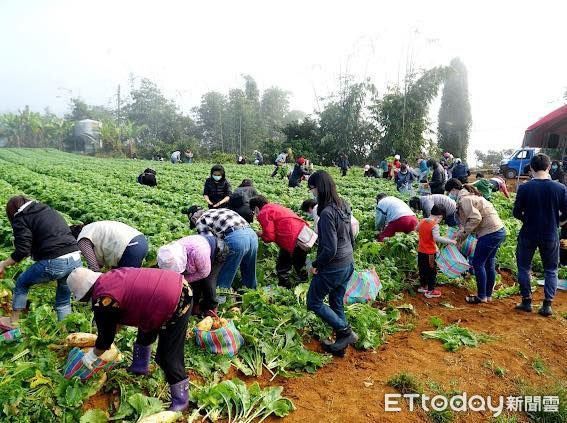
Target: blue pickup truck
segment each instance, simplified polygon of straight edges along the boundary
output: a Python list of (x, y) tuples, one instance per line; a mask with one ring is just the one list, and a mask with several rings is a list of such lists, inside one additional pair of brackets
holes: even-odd
[(508, 159), (503, 159), (500, 163), (500, 172), (505, 178), (510, 179), (516, 178), (519, 175), (523, 176), (528, 175), (526, 170), (529, 169), (529, 165), (532, 158), (536, 153), (538, 149), (526, 147), (515, 150)]

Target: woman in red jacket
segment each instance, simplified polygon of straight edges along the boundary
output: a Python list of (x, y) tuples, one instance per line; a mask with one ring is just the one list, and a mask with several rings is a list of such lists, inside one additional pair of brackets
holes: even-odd
[(98, 333), (95, 346), (82, 356), (82, 365), (92, 370), (100, 355), (110, 348), (120, 324), (139, 328), (134, 346), (133, 362), (128, 371), (135, 374), (149, 374), (149, 364), (151, 353), (151, 346), (159, 337), (155, 359), (164, 372), (167, 381), (170, 386), (171, 400), (170, 411), (184, 411), (188, 406), (188, 394), (189, 384), (184, 362), (184, 344), (192, 303), (192, 290), (181, 274), (167, 270), (144, 268), (121, 268), (109, 271), (103, 274), (84, 268), (79, 268), (71, 272), (67, 280), (70, 289), (76, 299), (82, 301), (91, 301)]
[(280, 286), (290, 288), (290, 277), (292, 266), (302, 282), (307, 280), (306, 264), (307, 250), (298, 245), (298, 239), (300, 234), (305, 228), (310, 229), (307, 223), (291, 210), (278, 204), (271, 203), (263, 196), (255, 196), (250, 201), (250, 207), (254, 212), (256, 217), (262, 228), (262, 232), (258, 234), (265, 243), (275, 242), (280, 248), (276, 269), (278, 276)]

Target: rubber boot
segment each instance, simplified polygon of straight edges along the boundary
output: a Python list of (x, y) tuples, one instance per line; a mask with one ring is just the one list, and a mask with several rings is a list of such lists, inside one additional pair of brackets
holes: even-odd
[(516, 305), (514, 310), (518, 310), (526, 312), (532, 312), (532, 299), (530, 298), (522, 298), (522, 302), (521, 303)]
[(186, 379), (182, 381), (172, 385), (170, 385), (171, 405), (168, 409), (168, 411), (183, 411), (188, 408), (189, 398), (189, 381), (190, 380)]
[(552, 307), (551, 308), (552, 301), (550, 300), (544, 300), (542, 305), (538, 312), (541, 315), (547, 317), (551, 316), (553, 314)]
[(151, 345), (147, 346), (142, 346), (136, 343), (135, 342), (133, 350), (133, 360), (131, 366), (127, 367), (127, 372), (139, 375), (147, 375), (149, 372), (149, 365), (151, 353)]
[(344, 356), (346, 348), (350, 345), (356, 343), (359, 339), (357, 334), (356, 334), (349, 325), (347, 327), (336, 332), (336, 339), (334, 343), (329, 344), (325, 342), (322, 343), (322, 346), (325, 351), (329, 352), (334, 355), (339, 356)]

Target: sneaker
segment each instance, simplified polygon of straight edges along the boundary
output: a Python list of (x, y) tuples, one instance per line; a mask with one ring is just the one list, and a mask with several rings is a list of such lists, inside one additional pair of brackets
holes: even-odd
[(424, 287), (420, 286), (417, 290), (418, 293), (426, 293), (428, 291), (427, 288), (428, 287)]
[(442, 295), (440, 291), (435, 289), (436, 290), (430, 291), (426, 291), (424, 294), (425, 297), (428, 298), (438, 298)]

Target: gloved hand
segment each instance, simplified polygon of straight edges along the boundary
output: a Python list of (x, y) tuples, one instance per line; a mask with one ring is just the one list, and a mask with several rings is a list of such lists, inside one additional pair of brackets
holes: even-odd
[(90, 348), (88, 352), (84, 354), (81, 360), (84, 366), (91, 370), (93, 369), (93, 363), (100, 358), (94, 353), (94, 348)]

